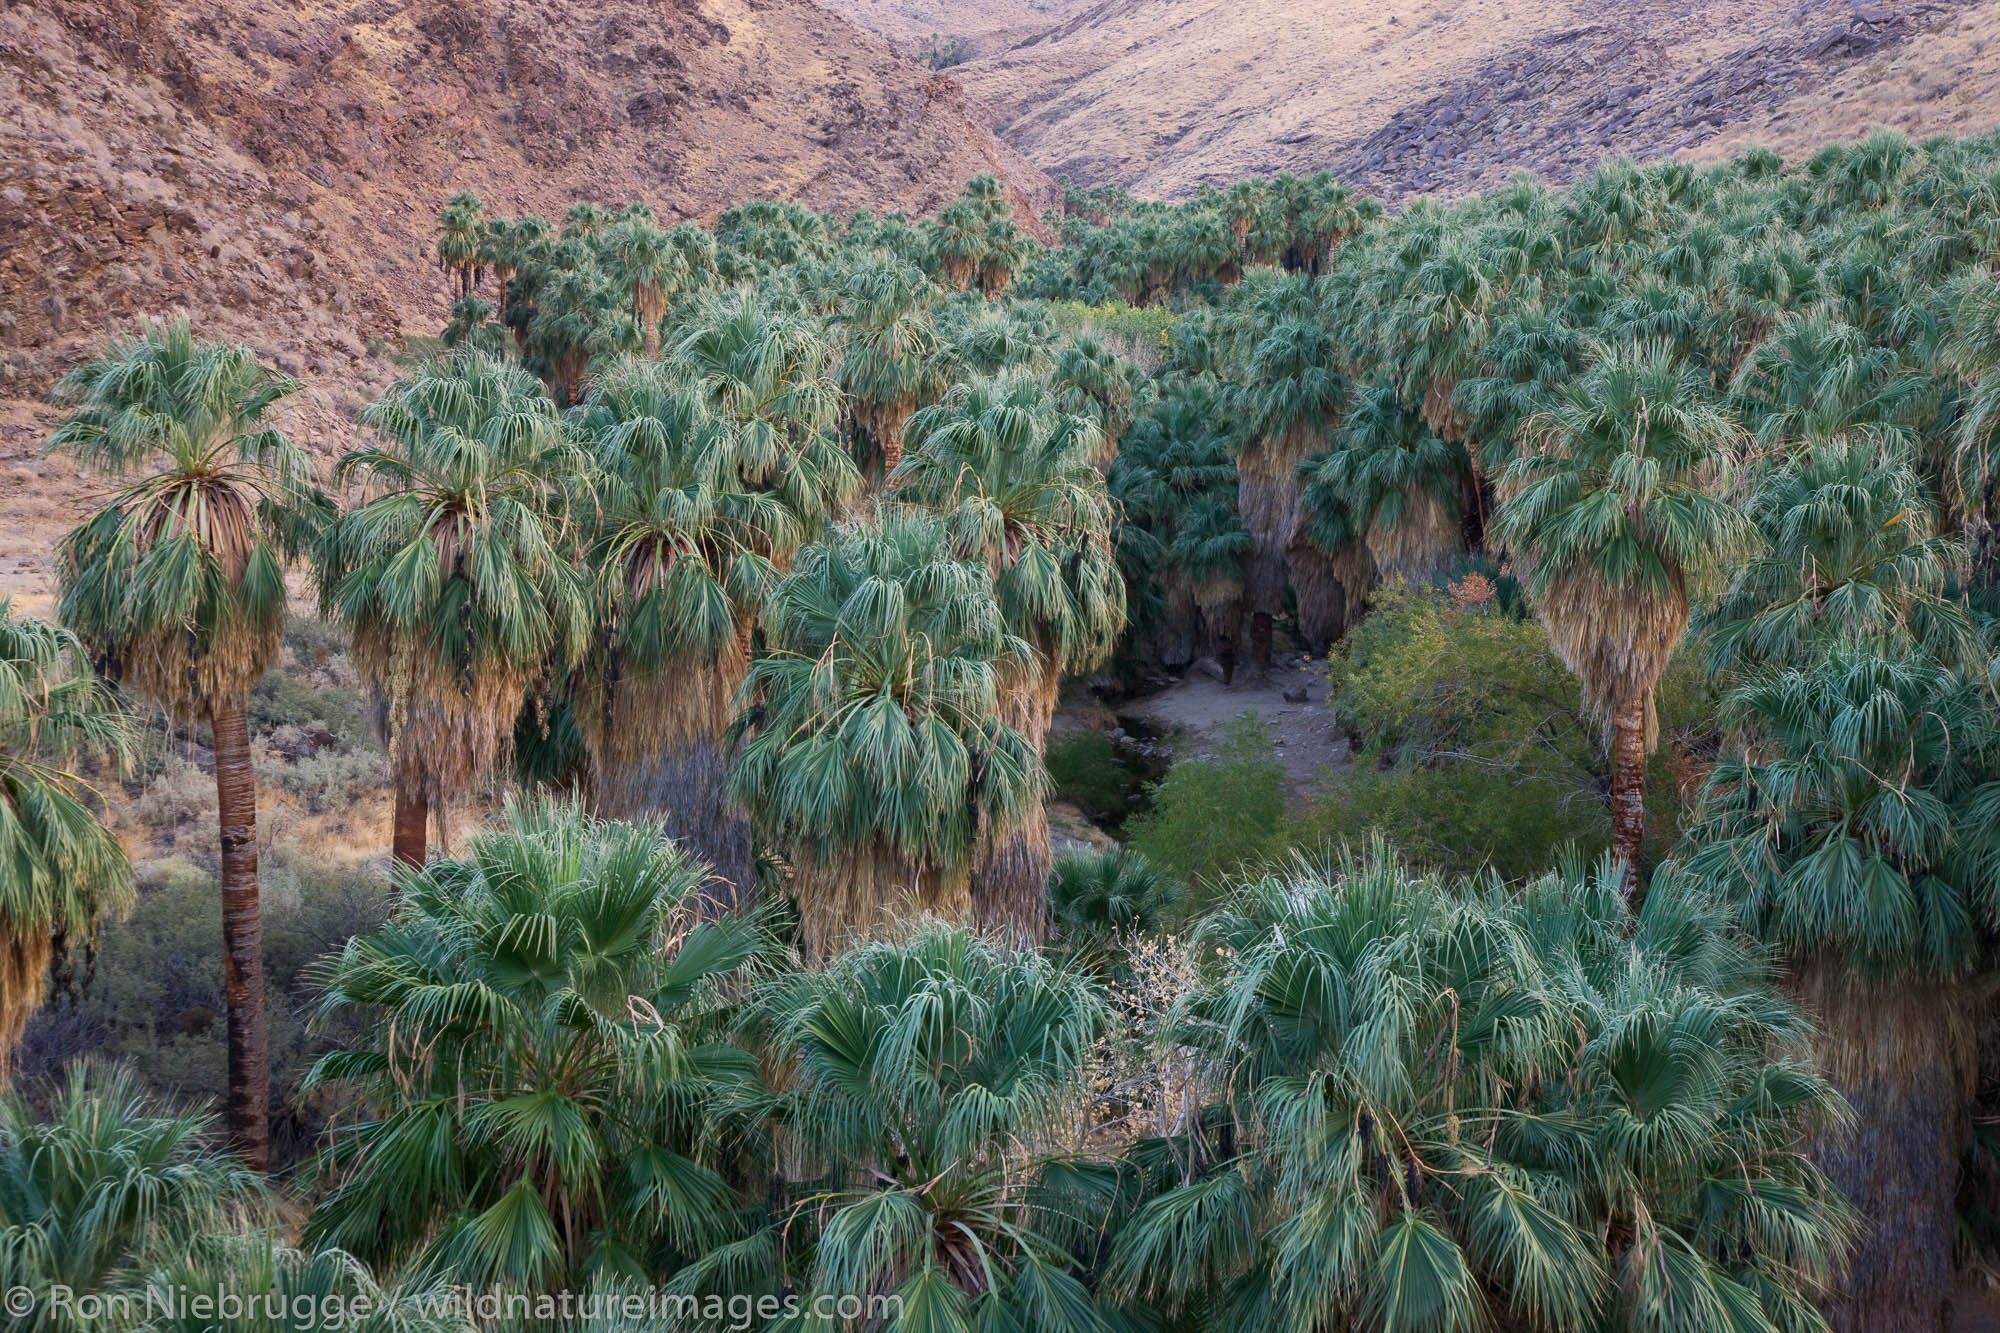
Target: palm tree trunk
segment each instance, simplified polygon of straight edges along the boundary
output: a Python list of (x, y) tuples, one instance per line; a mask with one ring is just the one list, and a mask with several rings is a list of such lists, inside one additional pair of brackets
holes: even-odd
[(904, 428), (912, 410), (902, 402), (884, 403), (875, 414), (877, 426), (877, 443), (882, 455), (884, 483), (902, 461), (904, 449)]
[(1250, 640), (1252, 665), (1259, 671), (1268, 671), (1272, 664), (1272, 644), (1273, 632), (1272, 617), (1269, 612), (1257, 611), (1252, 614)]
[(228, 1124), (232, 1144), (254, 1170), (269, 1169), (269, 1068), (258, 873), (256, 791), (244, 698), (216, 699), (211, 708), (220, 833), (225, 998), (228, 1024)]
[(4, 935), (4, 943), (0, 943), (0, 1092), (11, 1086), (12, 1058), (30, 1017), (41, 1007), (47, 985), (47, 969), (53, 953), (52, 927), (47, 921), (22, 927), (0, 916), (0, 935)]
[(970, 879), (974, 928), (1019, 948), (1034, 948), (1047, 941), (1048, 929), (1046, 890), (1053, 863), (1046, 809), (1038, 800), (1022, 822), (997, 835), (983, 833)]
[[(973, 922), (977, 929), (1025, 949), (1046, 942), (1048, 931), (1047, 886), (1052, 864), (1049, 830), (1044, 803), (1038, 794), (1023, 820), (1004, 829), (981, 829), (969, 883)], [(1007, 690), (1000, 707), (1001, 721), (1025, 735), (1039, 757), (1044, 753), (1060, 686), (1060, 668), (1056, 663), (1044, 660), (1036, 674)]]
[(1977, 999), (1965, 985), (1923, 979), (1868, 984), (1839, 962), (1802, 963), (1794, 972), (1791, 987), (1817, 1022), (1816, 1060), (1854, 1108), (1856, 1122), (1852, 1133), (1813, 1145), (1814, 1159), (1862, 1215), (1864, 1232), (1843, 1274), (1840, 1297), (1827, 1314), (1836, 1333), (1944, 1333), (1950, 1326), (1954, 1270), (1955, 1203), (1962, 1155), (1969, 1141), (1978, 1062)]
[(1302, 534), (1295, 534), (1287, 547), (1286, 556), (1296, 607), (1299, 634), (1314, 653), (1322, 653), (1344, 634), (1348, 621), (1348, 602), (1351, 592), (1342, 576), (1339, 563), (1329, 557)]
[(687, 851), (708, 863), (710, 876), (703, 886), (702, 915), (713, 916), (750, 905), (755, 899), (754, 865), (749, 817), (727, 798), (728, 765), (720, 743), (700, 739), (684, 748), (662, 752), (607, 785), (598, 795), (598, 813), (615, 818), (657, 816), (668, 836)]
[(395, 790), (392, 836), (392, 856), (395, 863), (415, 869), (422, 869), (427, 857), (427, 840), (429, 820), (429, 802), (414, 780), (402, 779), (400, 775)]
[(1613, 832), (1612, 853), (1623, 864), (1623, 885), (1628, 900), (1636, 911), (1640, 901), (1640, 860), (1645, 831), (1644, 789), (1646, 699), (1644, 691), (1632, 690), (1618, 703), (1613, 720), (1611, 800)]
[(919, 914), (930, 914), (951, 922), (964, 922), (971, 914), (965, 874), (945, 875), (937, 867), (912, 861), (875, 840), (821, 865), (800, 864), (792, 884), (800, 919), (799, 948), (805, 963), (816, 966), (829, 960), (837, 951), (892, 931)]

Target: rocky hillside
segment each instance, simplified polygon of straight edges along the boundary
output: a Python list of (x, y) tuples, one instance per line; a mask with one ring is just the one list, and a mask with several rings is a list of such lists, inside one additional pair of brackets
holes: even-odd
[(1054, 200), (1052, 184), (969, 113), (957, 84), (806, 0), (208, 0), (41, 0), (0, 6), (0, 491), (0, 592), (43, 593), (42, 567), (54, 532), (74, 521), (76, 488), (60, 463), (33, 459), (47, 413), (35, 401), (84, 350), (141, 314), (184, 306), (208, 329), (244, 339), (313, 385), (297, 429), (323, 450), (343, 444), (349, 412), (392, 371), (382, 354), (406, 332), (434, 333), (446, 318), (446, 285), (429, 258), (431, 220), (452, 193), (473, 189), (501, 212), (559, 212), (574, 200), (647, 201), (662, 219), (705, 218), (746, 197), (772, 195), (830, 209), (931, 210), (980, 171), (1002, 176), (1031, 217)]
[(819, 0), (824, 7), (890, 39), (910, 51), (956, 47), (955, 55), (971, 55), (1030, 39), (1085, 6), (1085, 0), (835, 0)]
[(355, 371), (369, 341), (441, 322), (443, 286), (428, 265), (428, 224), (450, 193), (475, 189), (501, 211), (558, 210), (580, 197), (613, 204), (644, 197), (663, 218), (709, 217), (732, 201), (767, 194), (828, 208), (931, 209), (977, 171), (997, 171), (1032, 205), (1046, 200), (1046, 181), (970, 117), (956, 86), (804, 0), (260, 0), (221, 6), (202, 0), (61, 0), (0, 10), (0, 234), (11, 239), (0, 265), (0, 338), (10, 348), (0, 389), (34, 394), (74, 349), (126, 313), (182, 302), (223, 328), (267, 340), (302, 369), (333, 377)]
[[(1565, 178), (1611, 150), (1649, 158), (1743, 143), (1747, 135), (1792, 150), (1890, 123), (1914, 133), (1985, 130), (2000, 122), (2000, 104), (1989, 95), (2000, 69), (2000, 0), (1556, 0), (1103, 0), (1074, 6), (1053, 25), (979, 54), (953, 72), (993, 114), (1005, 137), (1046, 170), (1166, 197), (1254, 173), (1331, 168), (1345, 180), (1393, 200), (1424, 191), (1458, 192), (1494, 184), (1520, 168)], [(964, 0), (959, 31), (986, 33), (984, 1)], [(931, 19), (941, 0), (843, 0), (866, 22), (865, 4), (922, 5)]]

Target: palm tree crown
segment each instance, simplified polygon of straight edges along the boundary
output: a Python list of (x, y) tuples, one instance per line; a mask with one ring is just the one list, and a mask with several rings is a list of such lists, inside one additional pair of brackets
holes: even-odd
[(55, 391), (68, 412), (46, 445), (125, 485), (67, 538), (62, 549), (61, 619), (124, 681), (185, 719), (204, 715), (211, 700), (243, 697), (274, 661), (286, 610), (283, 563), (316, 504), (303, 456), (265, 414), (301, 386), (261, 365), (247, 348), (199, 341), (183, 317), (113, 342), (104, 356), (78, 367)]
[(647, 825), (599, 824), (570, 804), (514, 806), (500, 827), (475, 839), (463, 859), (439, 860), (402, 880), (404, 906), (395, 924), (349, 941), (329, 971), (326, 1012), (354, 1011), (369, 1022), (360, 1042), (322, 1058), (310, 1081), (351, 1089), (367, 1108), (363, 1118), (336, 1133), (328, 1162), (336, 1180), (307, 1227), (311, 1239), (390, 1263), (416, 1255), (432, 1266), (512, 1289), (553, 1290), (590, 1272), (631, 1277), (668, 1270), (730, 1234), (729, 1187), (715, 1167), (728, 1146), (717, 1108), (754, 1081), (748, 1057), (719, 1041), (717, 983), (754, 951), (754, 932), (742, 921), (695, 923), (691, 906), (703, 871)]
[(792, 861), (808, 952), (822, 953), (849, 933), (865, 933), (891, 916), (901, 895), (951, 916), (965, 913), (968, 861), (982, 825), (1011, 826), (1039, 796), (1042, 769), (1027, 739), (999, 721), (1001, 670), (1027, 657), (1027, 646), (1007, 632), (985, 567), (957, 557), (939, 518), (902, 507), (884, 507), (878, 526), (849, 526), (804, 549), (765, 603), (767, 651), (754, 662), (743, 688), (741, 724), (748, 732), (730, 787), (771, 842)]
[(4, 1073), (27, 1019), (43, 998), (46, 970), (57, 941), (90, 949), (101, 918), (126, 911), (134, 899), (132, 872), (123, 847), (92, 810), (90, 788), (68, 765), (81, 756), (127, 761), (131, 752), (123, 715), (110, 691), (88, 672), (79, 642), (64, 630), (33, 619), (14, 617), (9, 599), (0, 599), (0, 1073)]

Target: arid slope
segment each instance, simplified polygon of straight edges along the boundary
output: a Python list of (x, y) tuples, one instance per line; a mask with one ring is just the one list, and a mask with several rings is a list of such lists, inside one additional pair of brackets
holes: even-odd
[(615, 205), (642, 198), (664, 219), (708, 217), (740, 199), (765, 194), (831, 209), (932, 210), (978, 172), (999, 173), (1031, 216), (1052, 202), (1050, 182), (969, 113), (955, 82), (892, 52), (885, 41), (804, 0), (104, 0), (47, 0), (0, 8), (0, 492), (0, 590), (43, 597), (52, 534), (74, 521), (78, 489), (61, 462), (33, 459), (48, 413), (36, 401), (87, 348), (146, 313), (188, 308), (207, 331), (243, 339), (313, 385), (295, 426), (322, 453), (343, 445), (351, 411), (392, 369), (381, 354), (405, 332), (435, 332), (446, 318), (445, 285), (429, 258), (431, 219), (454, 192), (476, 190), (501, 212), (559, 212), (579, 198)]
[[(1167, 198), (1252, 173), (1329, 168), (1351, 183), (1393, 200), (1428, 191), (1463, 193), (1527, 168), (1564, 179), (1611, 150), (1652, 158), (1755, 138), (1796, 149), (1887, 122), (1915, 131), (1984, 131), (2000, 121), (2000, 103), (1981, 95), (2000, 68), (2000, 49), (1990, 44), (2000, 0), (1621, 0), (1545, 0), (1101, 0), (1002, 50), (987, 50), (954, 72), (1016, 146), (1047, 171)], [(984, 6), (966, 0), (967, 26)], [(906, 0), (934, 11), (941, 0)]]

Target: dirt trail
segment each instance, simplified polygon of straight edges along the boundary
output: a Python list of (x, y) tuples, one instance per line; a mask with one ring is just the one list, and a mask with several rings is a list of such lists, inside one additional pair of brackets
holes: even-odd
[(1265, 677), (1241, 669), (1230, 686), (1199, 669), (1190, 671), (1182, 681), (1166, 690), (1120, 709), (1120, 715), (1139, 718), (1165, 730), (1182, 730), (1189, 742), (1184, 757), (1199, 757), (1213, 753), (1227, 724), (1253, 709), (1272, 732), (1294, 806), (1303, 806), (1325, 770), (1344, 771), (1351, 765), (1347, 742), (1325, 704), (1326, 682), (1321, 665), (1297, 659), (1281, 659)]

